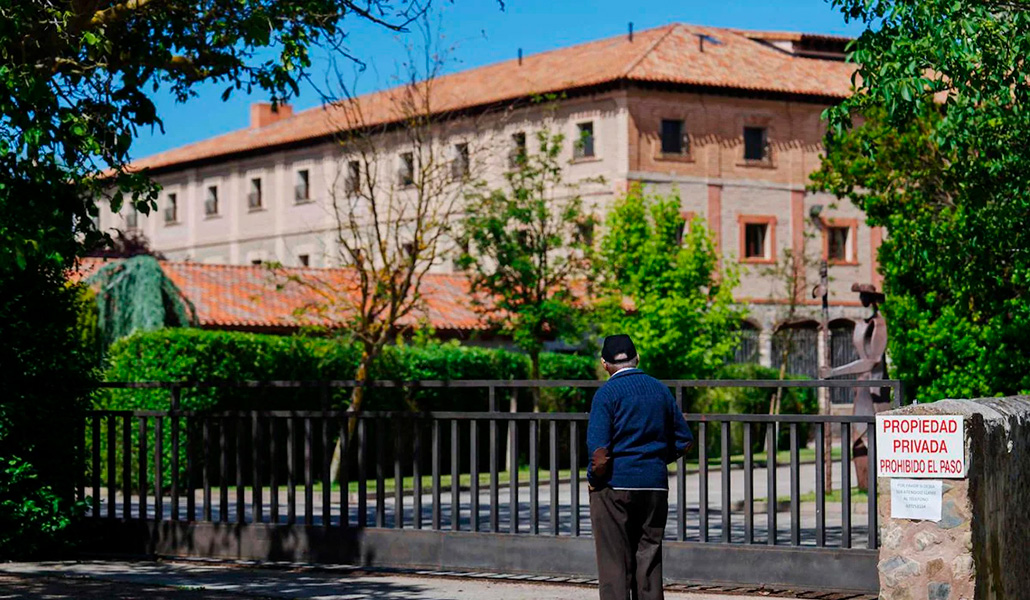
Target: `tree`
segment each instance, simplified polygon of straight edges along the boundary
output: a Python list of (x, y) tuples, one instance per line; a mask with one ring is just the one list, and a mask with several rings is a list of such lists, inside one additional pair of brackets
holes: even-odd
[[(447, 50), (436, 49), (437, 38), (426, 17), (413, 23), (420, 37), (418, 45), (408, 45), (408, 61), (402, 66), (401, 85), (375, 96), (356, 97), (352, 86), (338, 75), (333, 97), (325, 97), (332, 107), (328, 114), (340, 150), (329, 189), (330, 211), (335, 232), (335, 263), (345, 268), (344, 277), (333, 279), (307, 273), (290, 274), (287, 278), (314, 291), (321, 299), (305, 309), (333, 321), (333, 329), (357, 344), (361, 352), (354, 379), (360, 383), (352, 390), (349, 410), (362, 410), (368, 391), (363, 384), (372, 378), (374, 366), (389, 343), (415, 329), (426, 308), (421, 291), (423, 279), (447, 251), (452, 218), (457, 214), (465, 185), (475, 168), (468, 143), (456, 151), (454, 137), (459, 128), (452, 114), (436, 109), (436, 82), (445, 65)], [(343, 450), (338, 441), (331, 470), (338, 477)], [(352, 434), (357, 420), (350, 419), (349, 428)], [(396, 161), (396, 149), (401, 147), (399, 166)]]
[[(815, 318), (814, 313), (805, 305), (809, 292), (809, 275), (818, 267), (818, 261), (809, 251), (808, 243), (814, 235), (807, 227), (802, 234), (802, 245), (798, 248), (784, 248), (773, 263), (759, 270), (759, 274), (771, 283), (769, 299), (778, 309), (776, 319), (780, 326), (774, 333), (774, 366), (778, 371), (780, 380), (786, 379), (791, 360), (799, 349), (802, 342), (798, 335), (802, 330), (795, 326), (799, 322)], [(783, 388), (777, 388), (770, 398), (769, 414), (779, 414), (781, 401), (783, 396)], [(820, 406), (821, 410), (829, 407)]]
[[(823, 292), (822, 286), (828, 285), (826, 262), (817, 260), (809, 251), (809, 243), (815, 235), (807, 226), (802, 233), (802, 242), (799, 248), (784, 248), (774, 263), (760, 270), (760, 274), (769, 280), (772, 285), (769, 298), (779, 309), (775, 320), (782, 325), (774, 332), (773, 357), (780, 381), (787, 378), (790, 363), (800, 345), (798, 335), (802, 330), (794, 325), (800, 321), (815, 318), (814, 312), (806, 308), (810, 280), (809, 275), (818, 268), (821, 282), (816, 291)], [(828, 424), (824, 428), (824, 484), (828, 493), (833, 491), (832, 435)], [(820, 320), (820, 333), (824, 342), (824, 350), (818, 362), (822, 366), (829, 368), (829, 338), (827, 308), (824, 298), (823, 316)], [(769, 414), (780, 414), (786, 389), (778, 386), (770, 398)], [(829, 415), (831, 411), (831, 401), (828, 388), (819, 388), (818, 393), (820, 414)], [(779, 439), (780, 431), (779, 424), (776, 424), (775, 438)]]
[(736, 332), (745, 314), (743, 309), (733, 303), (732, 292), (738, 281), (738, 274), (734, 268), (719, 266), (719, 256), (710, 232), (701, 219), (687, 223), (680, 212), (681, 201), (677, 193), (664, 196), (647, 193), (641, 186), (635, 185), (616, 201), (606, 220), (597, 268), (601, 299), (599, 307), (607, 331), (630, 332), (650, 373), (663, 378), (709, 378), (732, 357), (738, 342)]
[(106, 264), (87, 279), (86, 283), (97, 288), (98, 324), (105, 345), (109, 345), (117, 339), (137, 331), (155, 330), (168, 326), (188, 326), (197, 325), (196, 309), (164, 272), (159, 261), (152, 256), (142, 254)]
[(155, 206), (157, 187), (145, 173), (130, 168), (132, 140), (139, 128), (162, 126), (150, 94), (169, 89), (180, 102), (190, 99), (201, 82), (224, 85), (224, 98), (235, 92), (264, 91), (277, 103), (295, 94), (309, 64), (309, 47), (317, 43), (340, 43), (344, 18), (375, 22), (398, 31), (425, 8), (416, 2), (325, 0), (43, 0), (30, 2), (5, 2), (0, 9), (0, 317), (4, 349), (0, 356), (7, 392), (0, 407), (0, 458), (17, 456), (31, 463), (40, 486), (51, 486), (64, 503), (71, 498), (75, 462), (53, 449), (60, 447), (74, 453), (75, 432), (83, 405), (82, 391), (90, 378), (92, 352), (83, 350), (75, 330), (80, 291), (66, 285), (66, 270), (105, 236), (96, 229), (97, 202), (109, 200), (115, 212), (128, 200), (145, 213)]
[[(461, 242), (465, 250), (458, 264), (469, 271), (470, 287), (478, 310), (503, 332), (511, 336), (518, 347), (530, 356), (530, 379), (540, 379), (540, 356), (546, 340), (559, 338), (574, 339), (583, 332), (582, 301), (574, 291), (587, 285), (595, 219), (577, 192), (578, 183), (565, 182), (562, 155), (564, 136), (542, 129), (535, 134), (540, 151), (520, 153), (514, 156), (514, 167), (505, 174), (505, 187), (492, 189), (483, 180), (477, 183), (467, 196), (467, 206), (476, 208), (467, 211), (462, 226)], [(534, 410), (539, 410), (540, 390), (534, 389)]]
[(816, 187), (850, 199), (865, 211), (870, 225), (886, 227), (888, 234), (878, 254), (886, 298), (883, 309), (890, 326), (889, 352), (895, 376), (905, 380), (920, 401), (1030, 391), (1030, 302), (1030, 254), (1030, 148), (1024, 142), (1030, 132), (1030, 114), (1025, 110), (1030, 94), (1030, 64), (1024, 59), (1030, 49), (1030, 13), (1024, 3), (975, 0), (877, 1), (833, 0), (847, 17), (865, 22), (868, 29), (851, 45), (849, 58), (858, 64), (855, 95), (828, 113), (831, 125), (826, 157), (813, 179)]

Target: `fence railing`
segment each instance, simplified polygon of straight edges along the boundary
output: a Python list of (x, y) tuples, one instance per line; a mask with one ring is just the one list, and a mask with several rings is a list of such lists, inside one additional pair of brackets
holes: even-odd
[[(179, 393), (189, 387), (312, 387), (326, 389), (356, 386), (354, 381), (230, 383), (105, 383), (104, 388), (168, 388), (169, 410), (101, 410), (88, 412), (82, 434), (82, 479), (77, 490), (81, 498), (92, 497), (92, 518), (279, 524), (359, 528), (422, 529), (579, 537), (590, 533), (585, 447), (586, 413), (501, 412), (497, 408), (497, 390), (557, 387), (597, 388), (601, 381), (548, 381), (372, 382), (369, 387), (488, 388), (486, 411), (231, 411), (203, 412), (180, 409)], [(666, 538), (678, 541), (804, 547), (877, 548), (875, 438), (867, 435), (869, 473), (861, 483), (853, 475), (851, 448), (852, 430), (864, 430), (875, 420), (870, 416), (715, 414), (685, 414), (696, 436), (695, 450), (670, 467), (670, 510)], [(666, 381), (681, 400), (685, 389), (705, 387), (891, 387), (895, 404), (903, 401), (900, 381), (760, 381)], [(826, 436), (845, 441), (826, 456)], [(840, 496), (827, 497), (827, 474), (831, 475)]]

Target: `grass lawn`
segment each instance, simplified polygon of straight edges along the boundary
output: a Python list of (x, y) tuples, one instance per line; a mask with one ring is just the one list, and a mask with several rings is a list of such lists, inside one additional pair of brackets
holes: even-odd
[[(865, 502), (869, 499), (867, 493), (856, 488), (852, 488), (851, 493), (851, 500), (853, 504), (861, 502)], [(841, 502), (842, 496), (841, 490), (838, 488), (831, 492), (824, 495), (826, 502)], [(814, 491), (800, 496), (800, 502), (815, 502), (818, 495)], [(789, 495), (784, 497), (778, 497), (778, 502), (790, 502)]]
[[(813, 463), (815, 459), (815, 449), (801, 448), (799, 452), (799, 460), (803, 463)], [(521, 465), (518, 472), (518, 481), (520, 485), (528, 485), (530, 480), (530, 471), (528, 465)], [(453, 485), (448, 464), (440, 478), (442, 489), (447, 490)], [(776, 456), (777, 464), (781, 466), (788, 465), (790, 460), (790, 451), (779, 451)], [(764, 467), (767, 459), (767, 453), (759, 452), (753, 454), (755, 468)], [(384, 488), (387, 495), (395, 492), (395, 483), (391, 473), (385, 478)], [(465, 489), (469, 488), (472, 480), (470, 473), (459, 474), (459, 486)], [(506, 486), (510, 483), (510, 472), (501, 469), (498, 474), (499, 485)], [(421, 479), (423, 492), (429, 492), (432, 488), (432, 475), (422, 475)], [(744, 461), (744, 454), (735, 454), (730, 457), (730, 466), (743, 467)], [(550, 482), (550, 471), (542, 468), (538, 474), (538, 481), (542, 485)], [(481, 472), (478, 478), (481, 489), (487, 488), (490, 483), (489, 472)], [(699, 465), (697, 459), (686, 461), (687, 474), (696, 473)], [(412, 490), (414, 485), (414, 476), (402, 477), (403, 490)], [(559, 469), (558, 474), (559, 481), (568, 481), (571, 476), (571, 469)], [(376, 479), (368, 479), (366, 483), (367, 494), (374, 494), (377, 487)], [(721, 458), (709, 458), (708, 463), (710, 470), (718, 470), (721, 466)], [(358, 493), (358, 481), (350, 481), (348, 487), (349, 493)], [(832, 454), (835, 461), (840, 459), (840, 448), (834, 448)], [(314, 491), (321, 491), (323, 483), (316, 481), (312, 486)], [(580, 481), (586, 481), (586, 469), (580, 469)], [(671, 464), (669, 473), (676, 473), (677, 464)], [(339, 483), (333, 482), (332, 491), (339, 491)], [(811, 499), (815, 500), (814, 493)]]

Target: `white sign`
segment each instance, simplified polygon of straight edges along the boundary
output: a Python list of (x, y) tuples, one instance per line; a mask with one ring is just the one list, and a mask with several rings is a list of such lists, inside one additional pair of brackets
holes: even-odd
[(921, 520), (940, 521), (942, 509), (942, 481), (937, 480), (891, 479), (891, 518)]
[(877, 473), (881, 477), (936, 478), (964, 478), (966, 471), (964, 445), (964, 420), (962, 416), (926, 416), (876, 415), (876, 439)]

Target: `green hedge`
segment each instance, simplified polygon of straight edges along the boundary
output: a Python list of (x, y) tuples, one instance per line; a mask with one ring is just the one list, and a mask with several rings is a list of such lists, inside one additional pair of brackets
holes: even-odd
[[(221, 381), (353, 379), (360, 352), (354, 345), (335, 339), (294, 336), (278, 336), (192, 329), (168, 329), (131, 335), (116, 342), (109, 348), (106, 381)], [(528, 356), (507, 350), (463, 346), (452, 342), (389, 346), (371, 370), (372, 379), (399, 380), (525, 379), (529, 374)], [(183, 409), (204, 410), (230, 410), (284, 408), (302, 410), (322, 407), (318, 390), (278, 389), (208, 389), (183, 389), (180, 400)], [(417, 409), (480, 410), (486, 409), (486, 390), (418, 390), (374, 389), (369, 392), (366, 408), (376, 410)], [(167, 409), (170, 395), (164, 390), (119, 390), (99, 393), (94, 400), (99, 407), (117, 409)], [(541, 358), (542, 377), (549, 379), (597, 379), (596, 358), (546, 353)], [(551, 392), (554, 408), (577, 406), (586, 401), (575, 391)], [(349, 398), (348, 390), (334, 390), (332, 406), (344, 406)]]
[[(697, 393), (692, 403), (692, 412), (718, 414), (768, 414), (771, 398), (776, 388), (708, 388)], [(812, 388), (784, 388), (780, 414), (818, 414), (818, 403), (816, 390)], [(776, 380), (779, 376), (778, 370), (753, 364), (734, 364), (725, 366), (718, 375), (718, 379)], [(743, 423), (733, 423), (730, 428), (731, 434), (731, 450), (735, 454), (743, 451)], [(716, 428), (710, 428), (707, 437), (707, 446), (710, 456), (719, 456), (721, 452), (721, 432)], [(766, 427), (760, 424), (752, 427), (752, 448), (757, 452), (764, 451), (766, 443)], [(777, 443), (780, 450), (789, 447), (789, 427), (780, 427)], [(809, 436), (810, 425), (800, 424), (799, 429), (800, 444), (804, 445)], [(805, 379), (801, 377), (788, 376), (788, 379)]]

